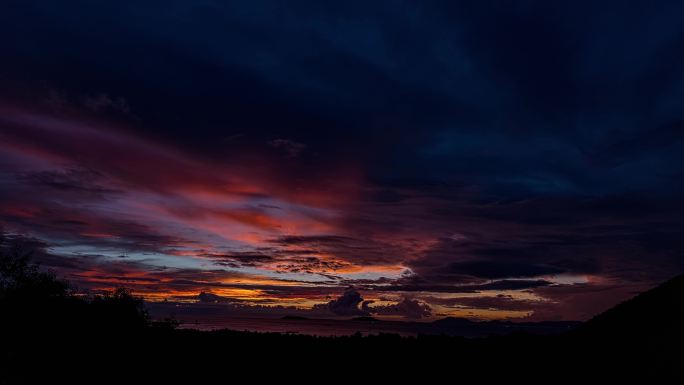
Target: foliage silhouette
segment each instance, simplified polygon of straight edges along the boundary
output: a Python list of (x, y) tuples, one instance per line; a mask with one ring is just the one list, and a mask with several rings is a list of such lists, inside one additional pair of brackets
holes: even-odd
[(31, 262), (31, 253), (24, 250), (18, 245), (6, 243), (5, 236), (0, 236), (0, 305), (4, 314), (0, 321), (0, 328), (21, 328), (36, 327), (35, 332), (46, 331), (103, 328), (127, 330), (145, 328), (151, 324), (142, 299), (133, 296), (128, 289), (120, 288), (111, 293), (89, 296), (73, 292), (68, 282), (58, 279), (53, 272), (42, 271), (37, 264)]
[(30, 262), (31, 253), (22, 251), (20, 244), (6, 245), (4, 234), (0, 233), (0, 247), (2, 251), (0, 253), (0, 300), (5, 301), (17, 300), (26, 298), (41, 299), (62, 298), (66, 297), (68, 290), (68, 284), (64, 281), (58, 280), (53, 273), (41, 271), (38, 265)]

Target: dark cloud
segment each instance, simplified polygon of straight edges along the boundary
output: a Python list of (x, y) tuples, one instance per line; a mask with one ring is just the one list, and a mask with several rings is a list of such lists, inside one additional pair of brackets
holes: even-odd
[(428, 304), (407, 297), (395, 304), (370, 306), (374, 301), (364, 301), (362, 305), (362, 309), (370, 314), (379, 315), (390, 315), (401, 316), (408, 319), (418, 319), (428, 317), (432, 314), (432, 310)]
[(314, 310), (328, 310), (333, 314), (339, 316), (366, 316), (370, 315), (387, 316), (398, 316), (409, 319), (418, 319), (428, 317), (432, 314), (432, 310), (429, 305), (412, 298), (406, 297), (399, 302), (392, 304), (371, 306), (377, 301), (371, 300), (364, 300), (360, 293), (354, 289), (348, 288), (341, 296), (328, 302), (327, 304), (314, 306)]
[(268, 142), (269, 146), (273, 148), (281, 151), (288, 157), (293, 158), (299, 156), (302, 151), (306, 148), (306, 145), (289, 139), (275, 139)]
[(234, 299), (225, 297), (211, 293), (207, 292), (200, 292), (197, 297), (198, 303), (231, 303), (240, 302)]
[(77, 244), (96, 247), (108, 250), (117, 250), (121, 253), (128, 251), (161, 252), (172, 252), (176, 248), (186, 244), (191, 244), (195, 241), (185, 239), (171, 235), (162, 234), (149, 225), (126, 219), (110, 218), (102, 214), (72, 209), (56, 204), (46, 207), (31, 207), (31, 215), (27, 217), (19, 216), (7, 217), (5, 223), (13, 228), (24, 232), (35, 233), (48, 238), (59, 238), (64, 245)]
[[(289, 246), (294, 245), (317, 251), (318, 253), (333, 255), (343, 260), (354, 263), (367, 264), (379, 264), (396, 262), (396, 255), (400, 255), (404, 253), (398, 245), (383, 240), (375, 239), (360, 234), (355, 237), (340, 235), (320, 235), (298, 236), (284, 236), (270, 241), (273, 243), (284, 246)], [(342, 230), (347, 232), (347, 228)]]
[(483, 281), (464, 284), (441, 284), (421, 279), (401, 279), (389, 285), (381, 286), (381, 290), (403, 292), (425, 292), (448, 293), (476, 293), (482, 291), (524, 290), (534, 288), (552, 285), (551, 282), (544, 280), (524, 280), (526, 279), (506, 280)]
[(114, 189), (108, 188), (98, 184), (98, 180), (104, 180), (103, 175), (93, 170), (74, 168), (55, 171), (43, 171), (25, 174), (19, 177), (24, 181), (34, 186), (39, 189), (47, 189), (51, 190), (51, 194), (69, 194), (72, 199), (76, 195), (85, 200), (99, 198), (103, 198), (111, 194), (121, 193)]
[(359, 292), (353, 289), (348, 289), (339, 297), (332, 300), (325, 305), (317, 305), (317, 308), (326, 308), (335, 315), (342, 316), (364, 316), (369, 314), (364, 310), (360, 308), (363, 300)]
[(507, 295), (500, 294), (495, 296), (467, 297), (450, 298), (446, 299), (442, 298), (428, 298), (432, 303), (450, 307), (456, 306), (460, 306), (479, 309), (500, 310), (525, 311), (535, 311), (549, 305), (545, 302), (540, 300), (517, 299)]
[(273, 257), (269, 255), (250, 252), (235, 252), (237, 253), (219, 254), (206, 254), (205, 257), (216, 260), (216, 264), (235, 267), (242, 266), (258, 266), (273, 261)]
[(456, 262), (449, 264), (446, 271), (450, 273), (466, 275), (482, 278), (497, 279), (512, 277), (532, 277), (562, 273), (564, 271), (556, 267), (549, 266), (525, 264), (513, 262), (479, 260), (481, 261)]
[(113, 98), (106, 94), (102, 93), (99, 93), (95, 95), (90, 95), (85, 97), (83, 103), (85, 107), (95, 112), (101, 112), (109, 110), (125, 114), (130, 113), (130, 108), (126, 100), (120, 97), (116, 98)]

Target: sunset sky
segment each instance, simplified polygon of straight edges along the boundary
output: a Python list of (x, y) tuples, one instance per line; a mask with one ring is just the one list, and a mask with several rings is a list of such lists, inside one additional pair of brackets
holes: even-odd
[(84, 291), (95, 292), (124, 286), (151, 301), (222, 304), (236, 314), (306, 314), (323, 317), (375, 316), (380, 318), (429, 320), (449, 316), (479, 319), (583, 320), (684, 270), (684, 2), (568, 2), (528, 1), (363, 2), (277, 1), (9, 1), (0, 6), (0, 220), (9, 241), (33, 250), (35, 259)]

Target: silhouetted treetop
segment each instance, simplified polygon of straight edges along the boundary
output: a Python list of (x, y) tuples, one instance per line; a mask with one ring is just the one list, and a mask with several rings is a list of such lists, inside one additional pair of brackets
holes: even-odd
[(31, 262), (31, 251), (27, 251), (22, 249), (21, 245), (13, 244), (8, 244), (6, 236), (0, 232), (0, 298), (7, 299), (14, 297), (20, 297), (26, 299), (34, 299), (61, 298), (65, 297), (68, 293), (69, 286), (67, 282), (57, 279), (54, 273), (40, 270), (38, 264)]
[(150, 326), (150, 320), (142, 299), (132, 295), (129, 289), (122, 288), (96, 295), (76, 295), (69, 290), (69, 282), (58, 279), (54, 273), (41, 270), (38, 264), (31, 262), (31, 251), (22, 249), (21, 245), (8, 243), (8, 236), (0, 233), (0, 308), (4, 316), (0, 322), (6, 326), (25, 328), (35, 327), (46, 328), (99, 328), (113, 330), (125, 330)]

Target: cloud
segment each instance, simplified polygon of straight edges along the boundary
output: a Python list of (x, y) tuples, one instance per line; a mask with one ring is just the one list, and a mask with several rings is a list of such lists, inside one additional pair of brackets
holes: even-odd
[(341, 296), (330, 301), (326, 304), (314, 306), (314, 310), (328, 309), (332, 314), (339, 316), (366, 316), (370, 315), (391, 316), (400, 316), (409, 319), (416, 319), (428, 317), (432, 314), (432, 310), (428, 304), (406, 297), (401, 301), (394, 304), (371, 306), (375, 301), (373, 300), (364, 300), (360, 293), (352, 288), (348, 288)]
[(216, 260), (216, 264), (235, 267), (242, 266), (251, 266), (249, 267), (259, 266), (274, 261), (274, 257), (265, 254), (250, 252), (234, 252), (236, 253), (212, 254), (206, 254), (205, 257)]
[(48, 238), (58, 238), (62, 244), (67, 245), (74, 243), (84, 246), (98, 247), (101, 251), (115, 249), (120, 253), (126, 251), (153, 252), (165, 252), (174, 253), (175, 249), (194, 245), (196, 241), (188, 240), (179, 236), (161, 233), (150, 225), (123, 218), (110, 217), (105, 214), (95, 211), (80, 210), (75, 207), (64, 206), (54, 202), (41, 202), (37, 200), (16, 205), (9, 211), (2, 212), (4, 221), (8, 229), (26, 233), (31, 233)]
[[(396, 262), (396, 255), (402, 255), (406, 252), (401, 249), (400, 245), (389, 242), (382, 239), (373, 239), (363, 235), (357, 236), (350, 236), (339, 234), (313, 234), (309, 235), (287, 235), (277, 238), (269, 240), (271, 243), (285, 247), (303, 247), (310, 250), (316, 250), (318, 253), (332, 255), (347, 262), (371, 265), (380, 264), (385, 264)], [(337, 230), (345, 234), (349, 230), (343, 225)]]
[(56, 170), (32, 172), (26, 173), (20, 176), (20, 180), (24, 181), (39, 189), (49, 189), (52, 194), (63, 194), (72, 196), (76, 195), (80, 199), (88, 200), (100, 198), (104, 199), (111, 195), (114, 195), (122, 192), (117, 190), (103, 186), (100, 182), (106, 181), (102, 174), (98, 173), (97, 171), (79, 168), (69, 168), (61, 170)]
[(207, 292), (200, 292), (197, 297), (198, 303), (231, 303), (240, 302), (234, 299), (225, 297), (211, 293)]
[[(5, 141), (3, 147), (13, 151), (17, 151), (50, 163), (75, 164), (80, 167), (96, 172), (124, 185), (156, 191), (167, 191), (179, 188), (208, 188), (216, 183), (220, 168), (191, 158), (181, 151), (130, 135), (119, 127), (114, 127), (107, 123), (89, 121), (84, 118), (68, 118), (6, 106), (0, 106), (3, 113), (2, 121), (6, 128), (2, 135)], [(238, 193), (246, 186), (223, 176), (218, 178), (222, 186), (219, 190)], [(39, 139), (47, 137), (51, 139), (49, 144)], [(174, 173), (165, 172), (170, 168), (174, 168)]]
[(432, 310), (430, 306), (423, 302), (419, 302), (418, 300), (405, 297), (403, 300), (395, 304), (370, 306), (374, 301), (364, 301), (362, 305), (362, 309), (370, 314), (379, 315), (390, 315), (401, 316), (408, 319), (418, 319), (428, 317), (432, 315)]
[(99, 93), (95, 95), (90, 95), (85, 97), (83, 103), (85, 107), (95, 112), (100, 112), (108, 110), (125, 114), (130, 114), (130, 108), (126, 100), (120, 97), (116, 98), (113, 98), (104, 93)]
[(462, 284), (455, 283), (449, 284), (441, 283), (441, 284), (430, 281), (419, 279), (413, 279), (400, 279), (388, 285), (382, 285), (379, 289), (387, 291), (406, 292), (421, 292), (444, 293), (475, 293), (483, 291), (523, 290), (553, 285), (551, 282), (544, 280), (527, 280), (523, 279), (509, 280), (478, 281)]
[(558, 274), (565, 271), (557, 267), (540, 265), (511, 262), (478, 260), (479, 261), (456, 262), (449, 264), (445, 272), (456, 274), (460, 274), (489, 279), (497, 279), (515, 277), (531, 277)]
[(452, 307), (455, 306), (462, 306), (471, 308), (509, 311), (534, 311), (550, 306), (549, 301), (539, 300), (521, 299), (513, 297), (509, 295), (500, 294), (495, 296), (461, 297), (453, 298), (429, 298), (428, 300), (435, 304)]
[[(339, 297), (328, 302), (323, 308), (327, 308), (332, 313), (339, 316), (364, 316), (369, 314), (360, 308), (363, 299), (360, 294), (356, 290), (349, 288)], [(315, 308), (321, 308), (320, 304), (319, 306)]]
[(269, 146), (275, 149), (282, 151), (286, 156), (290, 158), (294, 158), (298, 156), (306, 149), (306, 145), (289, 139), (275, 139), (268, 142)]

